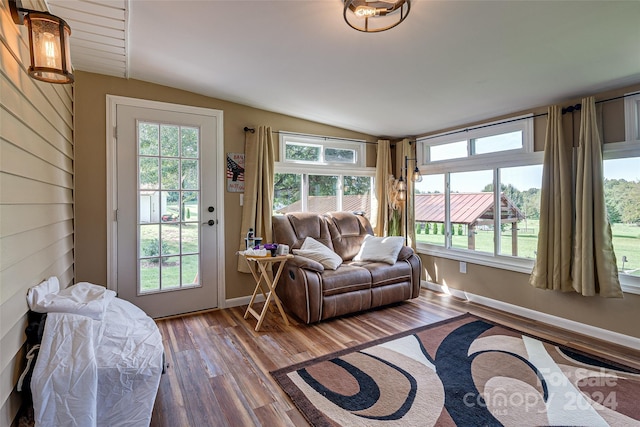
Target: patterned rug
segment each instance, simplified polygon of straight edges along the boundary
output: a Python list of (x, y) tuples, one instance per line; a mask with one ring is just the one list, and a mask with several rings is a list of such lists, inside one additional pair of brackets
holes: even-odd
[(272, 372), (273, 376), (312, 425), (317, 426), (535, 426), (640, 426), (640, 371), (531, 337), (516, 330), (468, 314)]

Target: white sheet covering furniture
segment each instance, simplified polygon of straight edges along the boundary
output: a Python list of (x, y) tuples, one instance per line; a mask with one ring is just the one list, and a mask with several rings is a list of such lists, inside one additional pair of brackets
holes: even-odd
[[(36, 426), (142, 426), (149, 425), (163, 367), (163, 348), (161, 335), (154, 321), (133, 304), (113, 296), (103, 287), (86, 283), (81, 283), (60, 292), (66, 308), (76, 313), (54, 311), (48, 313), (43, 337), (31, 380)], [(28, 298), (31, 309), (42, 310), (43, 301), (34, 301)], [(61, 306), (53, 301), (57, 296), (48, 293), (45, 297), (48, 305)]]

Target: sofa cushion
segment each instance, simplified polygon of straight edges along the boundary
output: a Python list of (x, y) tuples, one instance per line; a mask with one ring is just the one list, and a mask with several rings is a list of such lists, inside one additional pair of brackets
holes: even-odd
[(398, 255), (404, 243), (404, 238), (400, 236), (378, 237), (367, 235), (364, 239), (361, 247), (357, 255), (353, 257), (353, 261), (374, 261), (383, 262), (391, 265), (395, 264), (398, 258)]
[(354, 214), (350, 212), (331, 212), (326, 214), (325, 213), (334, 251), (346, 261), (352, 259), (358, 252), (365, 236), (374, 234), (368, 220), (364, 216)]
[(326, 246), (311, 237), (307, 237), (304, 241), (300, 249), (293, 249), (293, 254), (305, 257), (318, 262), (328, 269), (334, 270), (342, 264), (342, 258), (332, 250)]
[(406, 262), (398, 262), (392, 265), (380, 262), (359, 262), (353, 261), (346, 264), (355, 267), (365, 268), (371, 274), (371, 284), (372, 288), (396, 283), (411, 282), (412, 278), (412, 269), (410, 264)]
[(331, 295), (371, 288), (371, 275), (367, 269), (360, 267), (343, 264), (336, 270), (325, 270), (322, 274), (322, 280), (323, 296)]
[(301, 213), (292, 213), (287, 215), (288, 218), (295, 235), (295, 241), (291, 242), (284, 241), (279, 243), (289, 244), (292, 248), (300, 248), (307, 237), (311, 237), (333, 250), (333, 246), (331, 241), (331, 237), (328, 229), (326, 220), (320, 215), (313, 213)]

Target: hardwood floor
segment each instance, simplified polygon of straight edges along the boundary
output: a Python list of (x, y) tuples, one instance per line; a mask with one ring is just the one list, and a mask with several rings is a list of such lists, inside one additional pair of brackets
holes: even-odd
[(278, 313), (273, 312), (268, 315), (260, 332), (254, 332), (255, 319), (243, 319), (245, 306), (157, 321), (162, 334), (169, 368), (161, 380), (150, 426), (181, 426), (308, 426), (306, 421), (271, 377), (270, 371), (332, 352), (469, 312), (575, 348), (587, 348), (601, 355), (640, 369), (640, 352), (607, 343), (463, 301), (423, 289), (419, 298), (389, 307), (310, 325), (302, 324), (290, 317), (290, 327), (285, 326)]

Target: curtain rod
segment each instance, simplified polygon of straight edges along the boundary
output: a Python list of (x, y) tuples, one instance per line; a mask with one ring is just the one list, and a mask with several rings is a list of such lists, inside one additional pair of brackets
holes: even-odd
[[(321, 138), (325, 140), (338, 140), (354, 142), (368, 144), (377, 144), (377, 142), (370, 142), (365, 140), (361, 140), (348, 138), (336, 137), (317, 135), (300, 133), (285, 131), (278, 131), (272, 130), (272, 134), (285, 134), (299, 136), (312, 137), (317, 138)], [(255, 133), (255, 129), (245, 126), (243, 130), (246, 132)]]
[[(535, 115), (506, 120), (484, 125), (477, 126), (453, 131), (447, 133), (434, 135), (427, 137), (416, 139), (425, 140), (433, 139), (438, 137), (447, 136), (470, 131), (494, 126), (518, 121), (533, 118), (535, 118), (548, 115), (548, 113), (540, 113)], [(594, 102), (597, 104), (604, 103), (624, 98), (630, 96), (634, 96), (640, 94), (640, 92), (631, 93)], [(562, 114), (570, 113), (581, 110), (581, 103), (562, 108)]]

